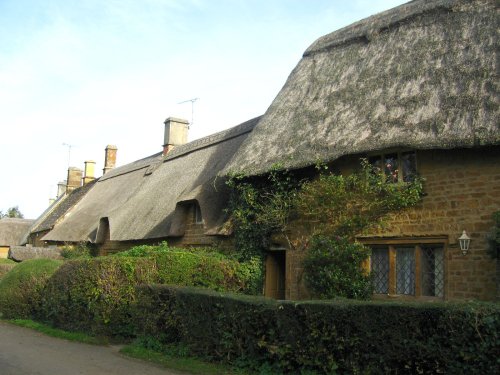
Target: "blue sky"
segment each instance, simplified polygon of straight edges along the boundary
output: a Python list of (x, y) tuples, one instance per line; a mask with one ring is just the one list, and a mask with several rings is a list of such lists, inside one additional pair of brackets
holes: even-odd
[(122, 165), (160, 151), (163, 139), (163, 121), (170, 116), (191, 119), (191, 103), (177, 104), (188, 99), (199, 98), (194, 104), (194, 123), (190, 130), (190, 141), (233, 126), (264, 113), (309, 45), (321, 36), (368, 16), (406, 2), (399, 0), (137, 0), (0, 0), (0, 165), (2, 173), (0, 183), (0, 211), (17, 205), (27, 218), (37, 218), (48, 205), (49, 198), (55, 197), (58, 182), (66, 178), (69, 147), (62, 144), (72, 145), (70, 164), (83, 169), (85, 160), (96, 160), (97, 176), (102, 172), (105, 145), (113, 144), (118, 147), (117, 164)]

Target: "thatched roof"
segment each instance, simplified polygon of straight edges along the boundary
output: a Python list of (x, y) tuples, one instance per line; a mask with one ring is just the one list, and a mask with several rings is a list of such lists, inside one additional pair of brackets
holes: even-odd
[(332, 161), (344, 155), (371, 152), (390, 148), (445, 149), (500, 144), (498, 72), (499, 10), (496, 0), (416, 0), (360, 21), (320, 38), (311, 45), (262, 119), (225, 170), (257, 174), (263, 173), (274, 165), (292, 168), (300, 168), (321, 161)]
[(36, 221), (30, 229), (30, 233), (35, 233), (49, 230), (53, 228), (59, 220), (61, 220), (67, 212), (81, 200), (94, 185), (98, 180), (94, 180), (70, 192), (69, 194), (65, 194), (54, 202)]
[(64, 259), (60, 254), (61, 250), (57, 248), (36, 247), (18, 246), (14, 246), (9, 249), (8, 258), (13, 260), (17, 262), (20, 262), (31, 259)]
[(227, 188), (222, 178), (217, 177), (257, 122), (258, 117), (233, 128), (187, 144), (177, 147), (165, 157), (157, 154), (113, 170), (99, 179), (95, 185), (52, 231), (42, 238), (48, 241), (88, 241), (95, 242), (105, 222), (109, 223), (110, 240), (119, 241), (163, 238), (183, 235), (186, 223), (184, 203), (196, 201), (200, 206), (207, 234), (217, 234), (225, 219), (224, 208), (228, 199)]
[(12, 218), (2, 218), (0, 221), (0, 246), (11, 246), (20, 245), (22, 242), (24, 237), (29, 230), (34, 221), (35, 220)]

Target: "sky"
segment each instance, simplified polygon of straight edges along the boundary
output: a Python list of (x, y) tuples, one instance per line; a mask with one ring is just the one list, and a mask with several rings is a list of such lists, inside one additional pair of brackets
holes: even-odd
[(0, 212), (17, 205), (26, 218), (38, 218), (57, 194), (57, 183), (66, 179), (68, 166), (83, 168), (86, 160), (96, 161), (96, 178), (102, 174), (105, 147), (109, 144), (117, 146), (117, 167), (162, 151), (165, 118), (182, 117), (191, 123), (188, 139), (193, 140), (227, 129), (264, 113), (278, 93), (305, 50), (318, 38), (361, 19), (401, 4), (407, 0), (58, 0), (0, 0)]

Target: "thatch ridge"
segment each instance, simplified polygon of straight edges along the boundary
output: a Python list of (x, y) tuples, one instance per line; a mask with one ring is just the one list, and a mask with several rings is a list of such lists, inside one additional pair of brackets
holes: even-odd
[(301, 168), (320, 162), (329, 162), (350, 154), (365, 154), (393, 148), (436, 149), (467, 148), (500, 144), (498, 72), (499, 8), (494, 0), (417, 0), (368, 18), (319, 39), (308, 49), (263, 117), (223, 173), (237, 172), (251, 175), (264, 173), (276, 165), (286, 168)]
[(342, 45), (354, 42), (367, 42), (377, 35), (404, 22), (409, 22), (414, 18), (429, 12), (450, 11), (460, 0), (439, 0), (435, 1), (413, 1), (371, 16), (319, 38), (304, 52), (303, 57), (317, 53), (324, 52)]

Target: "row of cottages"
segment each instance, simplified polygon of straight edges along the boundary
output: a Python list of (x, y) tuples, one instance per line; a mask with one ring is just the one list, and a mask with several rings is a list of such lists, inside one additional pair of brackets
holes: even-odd
[[(496, 298), (498, 280), (497, 261), (488, 254), (487, 236), (493, 224), (492, 214), (500, 209), (500, 132), (498, 120), (498, 7), (495, 0), (416, 0), (368, 18), (320, 38), (310, 46), (265, 115), (222, 132), (184, 145), (187, 122), (170, 118), (165, 123), (165, 152), (110, 170), (99, 179), (67, 194), (67, 204), (40, 219), (30, 236), (30, 242), (40, 241), (49, 245), (80, 242), (94, 243), (102, 255), (121, 250), (133, 245), (167, 240), (170, 245), (195, 246), (215, 245), (231, 246), (231, 239), (225, 224), (228, 193), (223, 177), (230, 172), (241, 172), (250, 176), (265, 175), (270, 168), (277, 165), (309, 174), (318, 161), (326, 162), (338, 173), (348, 173), (358, 166), (360, 156), (385, 166), (391, 164), (393, 177), (401, 182), (416, 172), (425, 178), (425, 196), (421, 204), (410, 211), (392, 217), (384, 231), (358, 238), (373, 249), (371, 263), (376, 295), (412, 298), (492, 300)], [(277, 243), (271, 246), (267, 255), (265, 295), (276, 298), (300, 299), (309, 297), (301, 278), (304, 254)], [(457, 243), (464, 229), (471, 238), (470, 248), (464, 256)]]
[[(310, 46), (265, 114), (225, 170), (242, 172), (250, 176), (265, 174), (274, 164), (297, 170), (306, 169), (320, 161), (326, 162), (335, 171), (347, 173), (358, 166), (361, 156), (383, 167), (397, 180), (403, 181), (416, 172), (425, 179), (425, 197), (416, 208), (392, 217), (386, 229), (358, 238), (372, 248), (371, 268), (376, 295), (431, 299), (471, 299), (492, 300), (496, 298), (499, 277), (498, 262), (488, 254), (488, 236), (494, 224), (492, 214), (500, 210), (500, 145), (498, 72), (499, 8), (496, 0), (416, 0), (360, 21), (320, 38)], [(306, 298), (308, 294), (301, 280), (303, 253), (275, 244), (277, 251), (269, 253), (266, 291), (279, 298), (296, 299)], [(471, 238), (469, 251), (464, 256), (457, 241), (464, 231)]]
[(186, 144), (188, 123), (184, 120), (169, 117), (165, 122), (164, 151), (126, 165), (107, 170), (103, 176), (70, 192), (59, 206), (43, 217), (31, 232), (29, 242), (39, 245), (62, 245), (70, 243), (89, 243), (94, 245), (98, 253), (103, 255), (127, 249), (138, 244), (155, 244), (164, 240), (173, 246), (207, 246), (220, 245), (230, 234), (225, 226), (227, 219), (225, 209), (229, 193), (223, 178), (218, 178), (218, 174), (225, 166), (258, 121), (254, 119), (229, 129)]

